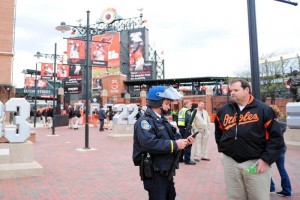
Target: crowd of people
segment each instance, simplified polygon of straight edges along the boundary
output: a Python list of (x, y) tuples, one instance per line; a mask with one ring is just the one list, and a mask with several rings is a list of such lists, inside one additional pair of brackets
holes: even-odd
[(84, 111), (81, 106), (76, 106), (75, 108), (71, 105), (68, 106), (68, 109), (67, 113), (68, 111), (69, 123), (69, 128), (72, 129), (77, 130), (79, 129), (78, 125), (81, 124), (83, 124), (83, 117)]
[[(100, 131), (104, 131), (104, 129), (111, 130), (113, 129), (113, 118), (115, 114), (115, 113), (110, 106), (105, 109), (101, 106), (100, 109), (95, 108), (92, 112), (92, 122), (95, 128), (99, 125), (99, 129)], [(46, 106), (46, 107), (39, 109), (35, 112), (35, 111), (32, 107), (30, 110), (30, 117), (27, 122), (33, 123), (34, 122), (34, 118), (36, 118), (36, 122), (40, 122), (43, 123), (43, 127), (50, 128), (52, 128), (53, 124), (53, 110), (52, 106)], [(68, 116), (68, 125), (70, 129), (78, 130), (80, 125), (83, 125), (84, 120), (85, 111), (82, 107), (77, 105), (73, 106), (74, 105), (69, 105), (66, 111), (66, 112)]]
[[(112, 109), (112, 107), (107, 107), (106, 110), (102, 107), (104, 106), (100, 106), (100, 109), (95, 108), (92, 113), (92, 118), (94, 127), (98, 127), (97, 126), (99, 120), (99, 131), (101, 132), (105, 130), (103, 129), (112, 130), (113, 128), (113, 118), (115, 114), (115, 113)], [(106, 123), (106, 127), (105, 125)]]
[(36, 122), (41, 122), (43, 123), (43, 127), (50, 128), (48, 129), (52, 128), (53, 124), (53, 110), (52, 106), (46, 106), (45, 108), (39, 109), (35, 112), (35, 111), (32, 107), (30, 110), (30, 115), (29, 122), (32, 123), (34, 122), (34, 118), (36, 117)]

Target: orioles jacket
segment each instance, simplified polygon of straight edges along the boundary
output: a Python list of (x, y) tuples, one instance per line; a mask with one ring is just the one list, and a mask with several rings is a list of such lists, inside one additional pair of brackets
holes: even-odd
[(279, 124), (276, 120), (276, 115), (271, 107), (264, 103), (256, 99), (251, 95), (249, 102), (241, 112), (236, 103), (230, 102), (223, 106), (218, 112), (215, 121), (215, 138), (219, 151), (232, 158), (237, 162), (240, 163), (253, 159), (258, 159), (260, 158), (270, 165), (278, 159), (284, 147), (284, 140), (280, 130)]

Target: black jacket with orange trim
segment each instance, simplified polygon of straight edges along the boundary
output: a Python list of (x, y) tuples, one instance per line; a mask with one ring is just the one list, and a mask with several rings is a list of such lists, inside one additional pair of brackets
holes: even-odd
[(232, 102), (228, 103), (218, 110), (216, 119), (215, 120), (215, 138), (219, 151), (232, 158), (237, 162), (240, 163), (253, 159), (258, 159), (260, 158), (271, 165), (273, 163), (278, 159), (284, 147), (284, 140), (282, 135), (280, 132), (280, 128), (279, 123), (275, 120), (276, 115), (271, 107), (264, 103), (256, 99), (251, 95), (249, 102), (241, 112), (236, 103)]

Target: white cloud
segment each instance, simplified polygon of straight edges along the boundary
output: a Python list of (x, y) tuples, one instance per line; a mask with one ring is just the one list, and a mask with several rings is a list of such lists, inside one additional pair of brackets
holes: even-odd
[[(175, 2), (152, 0), (153, 1), (137, 0), (126, 1), (120, 0), (91, 0), (75, 2), (71, 0), (45, 0), (41, 1), (35, 0), (28, 0), (24, 1), (18, 0), (17, 4), (16, 23), (16, 34), (14, 68), (14, 83), (18, 86), (23, 86), (22, 74), (20, 75), (21, 68), (35, 68), (35, 60), (33, 56), (38, 50), (45, 53), (54, 52), (54, 43), (57, 43), (58, 49), (57, 53), (62, 54), (66, 47), (65, 36), (53, 29), (63, 21), (75, 25), (77, 19), (82, 19), (82, 24), (86, 23), (86, 11), (90, 9), (90, 22), (94, 23), (101, 15), (105, 8), (114, 7), (123, 18), (139, 17), (138, 8), (144, 8), (143, 13), (144, 19), (148, 19), (147, 26), (149, 30), (149, 43), (159, 52), (164, 51), (166, 78), (177, 77), (224, 76), (231, 76), (236, 69), (249, 64), (249, 44), (248, 31), (247, 2), (239, 0), (216, 0), (212, 1), (202, 0), (198, 1), (188, 0)], [(270, 0), (256, 1), (256, 12), (259, 54), (266, 54), (274, 52), (299, 52), (300, 46), (300, 25), (296, 22), (300, 17), (299, 7), (289, 5)]]

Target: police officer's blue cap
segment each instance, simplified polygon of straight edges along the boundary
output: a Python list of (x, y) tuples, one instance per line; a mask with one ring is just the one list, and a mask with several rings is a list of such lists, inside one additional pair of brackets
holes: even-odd
[(164, 86), (158, 85), (160, 86), (154, 86), (150, 88), (148, 93), (147, 98), (148, 100), (157, 101), (164, 100), (162, 99), (178, 100), (182, 98), (182, 95), (176, 90), (171, 86)]

